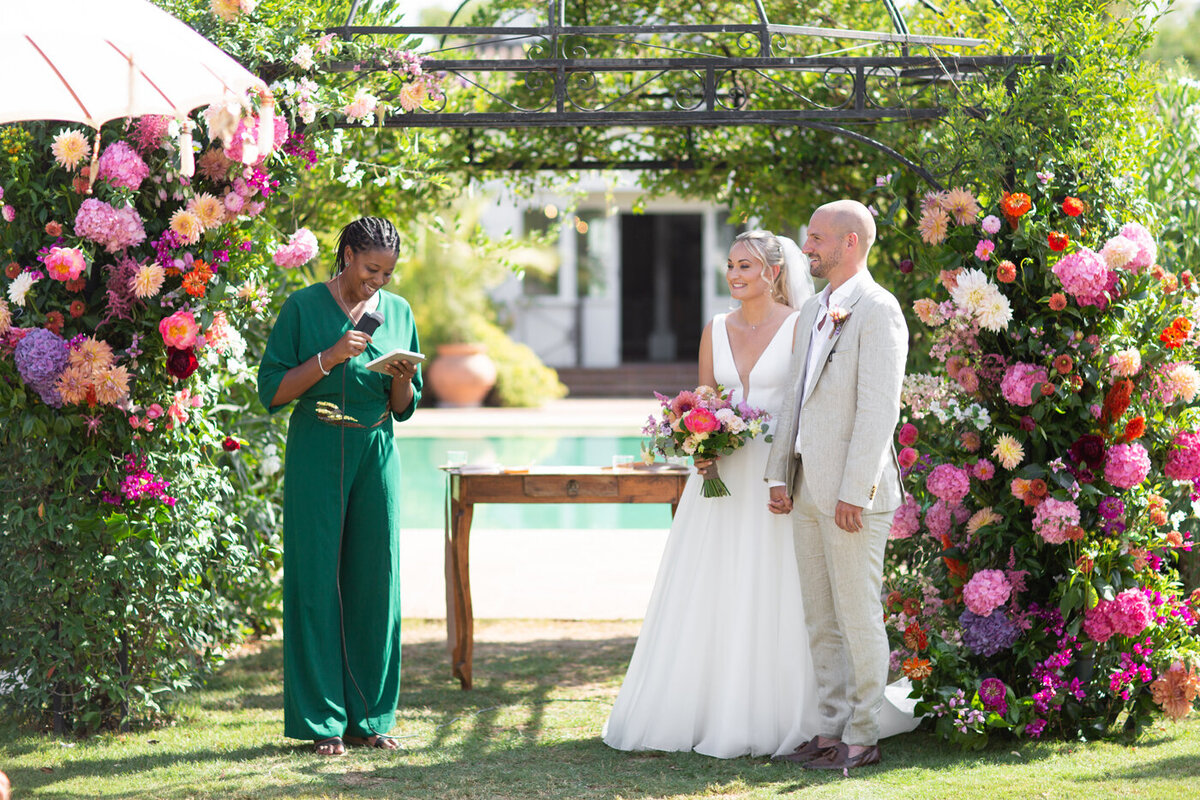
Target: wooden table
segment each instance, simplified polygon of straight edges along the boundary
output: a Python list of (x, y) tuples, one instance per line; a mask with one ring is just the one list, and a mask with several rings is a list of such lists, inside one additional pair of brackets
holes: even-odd
[(674, 514), (688, 477), (688, 470), (656, 464), (657, 469), (631, 468), (549, 467), (517, 472), (476, 472), (447, 468), (449, 480), (449, 512), (445, 558), (447, 590), (447, 620), (453, 672), (465, 690), (472, 687), (473, 617), (469, 571), (469, 540), (475, 503), (670, 503)]

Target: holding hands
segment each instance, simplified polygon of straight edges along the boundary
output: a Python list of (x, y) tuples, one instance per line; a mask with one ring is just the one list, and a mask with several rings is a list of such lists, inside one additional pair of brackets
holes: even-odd
[(779, 485), (770, 487), (770, 498), (768, 504), (768, 509), (775, 514), (787, 514), (791, 512), (793, 505), (791, 497), (788, 495), (786, 486)]

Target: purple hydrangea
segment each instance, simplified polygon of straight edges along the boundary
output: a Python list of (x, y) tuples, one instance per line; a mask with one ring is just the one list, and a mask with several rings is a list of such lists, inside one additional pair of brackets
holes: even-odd
[(1012, 647), (1019, 637), (1021, 630), (1008, 617), (1004, 609), (998, 609), (986, 616), (981, 616), (967, 610), (960, 615), (959, 622), (963, 629), (963, 643), (973, 652), (978, 655), (989, 656)]
[(69, 347), (64, 339), (46, 328), (35, 328), (27, 333), (17, 345), (14, 352), (14, 361), (22, 378), (27, 384), (38, 392), (44, 402), (53, 407), (61, 407), (62, 400), (55, 386), (58, 377), (67, 364)]

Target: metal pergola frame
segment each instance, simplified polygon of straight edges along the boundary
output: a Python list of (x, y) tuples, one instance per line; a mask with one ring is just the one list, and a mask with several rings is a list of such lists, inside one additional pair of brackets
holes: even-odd
[[(346, 25), (326, 29), (348, 40), (365, 37), (426, 35), (439, 37), (443, 53), (487, 47), (525, 50), (522, 58), (425, 59), (424, 68), (444, 72), (484, 95), (494, 109), (480, 112), (448, 111), (445, 106), (383, 115), (379, 124), (391, 128), (446, 128), (487, 129), (597, 127), (632, 129), (657, 126), (696, 127), (763, 125), (803, 127), (838, 135), (882, 151), (938, 188), (954, 166), (935, 172), (873, 137), (848, 127), (938, 119), (949, 112), (937, 99), (938, 91), (957, 88), (988, 73), (1007, 73), (1015, 68), (1050, 67), (1054, 56), (966, 56), (938, 51), (943, 48), (979, 48), (985, 40), (912, 35), (894, 0), (883, 0), (896, 32), (857, 31), (770, 23), (761, 0), (754, 0), (758, 22), (742, 24), (566, 25), (566, 0), (546, 0), (547, 23), (522, 26), (452, 26), (457, 10), (446, 26), (355, 26), (360, 0), (354, 0)], [(731, 37), (736, 53), (724, 56), (656, 44), (652, 47), (669, 52), (666, 57), (592, 58), (584, 45), (591, 40), (643, 47), (647, 37), (674, 36), (681, 42), (698, 37)], [(887, 43), (900, 48), (900, 56), (785, 56), (791, 36)], [(685, 160), (576, 160), (553, 168), (687, 169)], [(744, 83), (747, 76), (770, 83), (789, 103), (782, 106), (758, 107)], [(630, 76), (627, 89), (597, 100), (599, 76), (617, 73)], [(833, 98), (823, 103), (795, 87), (814, 78)], [(389, 70), (390, 66), (340, 62), (327, 67), (334, 72)], [(515, 76), (507, 96), (487, 77), (505, 73)], [(992, 0), (999, 10), (1012, 20), (1001, 0)], [(532, 159), (523, 161), (519, 168), (538, 168)], [(449, 36), (464, 42), (445, 49)], [(913, 47), (928, 51), (926, 55), (912, 55)], [(885, 102), (901, 94), (903, 101)]]

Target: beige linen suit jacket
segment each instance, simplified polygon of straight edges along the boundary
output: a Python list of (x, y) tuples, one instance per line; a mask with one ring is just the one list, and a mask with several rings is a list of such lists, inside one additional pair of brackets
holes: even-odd
[[(791, 365), (794, 381), (783, 401), (767, 463), (765, 480), (784, 482), (790, 493), (794, 485), (800, 468), (820, 512), (833, 517), (838, 500), (863, 508), (865, 513), (894, 511), (904, 499), (893, 440), (900, 409), (899, 399), (907, 355), (908, 332), (901, 309), (894, 296), (866, 274), (842, 307), (849, 312), (838, 334), (832, 338), (819, 331), (812, 357), (819, 362), (810, 384), (804, 387), (807, 357), (815, 319), (820, 310), (820, 296), (814, 295), (800, 309)], [(797, 421), (801, 427), (802, 460), (795, 457)]]

